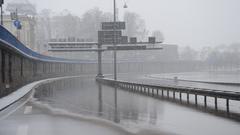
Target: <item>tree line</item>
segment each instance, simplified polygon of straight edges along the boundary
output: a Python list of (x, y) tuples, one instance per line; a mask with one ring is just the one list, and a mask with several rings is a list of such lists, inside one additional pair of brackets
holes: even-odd
[(239, 70), (240, 68), (240, 43), (232, 43), (234, 44), (226, 45), (220, 45), (213, 47), (203, 47), (202, 49), (198, 50), (196, 50), (188, 46), (181, 49), (180, 54), (180, 58), (181, 60), (190, 61), (201, 61), (207, 63), (210, 68), (215, 69), (235, 69)]
[[(75, 40), (79, 39), (83, 39), (89, 41), (97, 41), (98, 36), (97, 32), (101, 27), (101, 22), (113, 21), (111, 13), (101, 11), (99, 8), (94, 8), (85, 12), (82, 16), (78, 16), (73, 14), (67, 10), (62, 11), (61, 13), (55, 14), (50, 10), (46, 9), (42, 10), (36, 17), (36, 25), (37, 23), (36, 32), (36, 40), (40, 50), (43, 47), (44, 43), (46, 48), (46, 43), (52, 39), (62, 39), (75, 38)], [(137, 13), (131, 12), (125, 12), (124, 17), (123, 17), (126, 24), (127, 29), (125, 30), (123, 34), (132, 37), (137, 37), (139, 41), (145, 40), (149, 33), (146, 27), (145, 21)], [(151, 33), (159, 39), (159, 40), (163, 40), (163, 34), (158, 30)]]

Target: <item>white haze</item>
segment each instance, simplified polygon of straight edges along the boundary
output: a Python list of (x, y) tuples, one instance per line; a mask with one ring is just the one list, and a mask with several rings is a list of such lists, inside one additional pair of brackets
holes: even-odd
[[(238, 0), (117, 0), (119, 9), (120, 15), (123, 14), (126, 10), (135, 12), (141, 15), (141, 17), (145, 19), (147, 26), (150, 31), (158, 29), (162, 31), (165, 37), (165, 41), (168, 43), (178, 44), (182, 46), (186, 46), (187, 45), (195, 48), (199, 48), (203, 46), (215, 46), (221, 44), (229, 44), (233, 43), (240, 42), (240, 27), (239, 29), (240, 21), (239, 15), (240, 11), (240, 1)], [(112, 12), (112, 0), (43, 0), (28, 0), (33, 3), (34, 3), (39, 11), (42, 9), (48, 8), (55, 12), (60, 12), (66, 9), (76, 15), (82, 15), (86, 11), (95, 7), (99, 7), (102, 11)], [(128, 9), (123, 9), (124, 1), (128, 4)], [(11, 0), (14, 1), (21, 1), (19, 0)]]

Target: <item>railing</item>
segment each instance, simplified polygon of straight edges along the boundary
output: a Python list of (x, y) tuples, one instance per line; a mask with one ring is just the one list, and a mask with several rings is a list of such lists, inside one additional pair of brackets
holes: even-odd
[[(156, 97), (160, 97), (168, 99), (172, 99), (176, 101), (183, 102), (183, 98), (182, 94), (186, 94), (186, 104), (190, 104), (190, 95), (194, 95), (195, 100), (194, 102), (195, 106), (198, 106), (198, 97), (203, 95), (204, 99), (204, 108), (208, 107), (207, 101), (208, 97), (213, 97), (214, 99), (214, 107), (215, 111), (218, 111), (218, 98), (225, 99), (226, 103), (226, 114), (229, 115), (230, 113), (230, 100), (239, 101), (240, 101), (240, 92), (227, 91), (204, 89), (186, 87), (172, 86), (153, 85), (136, 83), (132, 82), (122, 81), (115, 81), (111, 79), (101, 78), (97, 78), (96, 80), (101, 83), (111, 86), (120, 88), (128, 90), (132, 92), (136, 92), (149, 96)], [(177, 100), (176, 94), (177, 92), (179, 96), (179, 100)], [(170, 98), (170, 91), (172, 95)], [(239, 119), (239, 114), (238, 117)]]
[(18, 88), (28, 83), (38, 80), (46, 78), (62, 76), (71, 75), (76, 75), (76, 73), (81, 74), (84, 72), (83, 69), (86, 64), (91, 65), (95, 64), (97, 62), (86, 61), (82, 61), (70, 60), (58, 58), (42, 55), (33, 51), (25, 46), (13, 36), (10, 32), (0, 25), (0, 98), (5, 96), (13, 92)]

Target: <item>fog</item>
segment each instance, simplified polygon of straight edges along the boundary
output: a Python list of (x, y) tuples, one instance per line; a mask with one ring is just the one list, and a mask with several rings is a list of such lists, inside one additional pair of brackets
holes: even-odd
[[(240, 42), (239, 38), (240, 32), (239, 26), (240, 22), (239, 14), (240, 10), (240, 1), (238, 0), (181, 0), (117, 0), (119, 10), (120, 18), (121, 18), (125, 11), (129, 11), (138, 13), (146, 22), (147, 29), (150, 31), (159, 30), (164, 34), (166, 44), (167, 43), (171, 43), (178, 44), (181, 46), (190, 46), (198, 49), (204, 46), (214, 46), (222, 44), (228, 45), (234, 43)], [(61, 0), (28, 0), (33, 3), (34, 3), (39, 13), (43, 9), (51, 9), (54, 13), (59, 13), (66, 9), (75, 15), (80, 16), (90, 9), (97, 7), (106, 12), (112, 12), (112, 0), (87, 0), (89, 1), (81, 0), (67, 0), (69, 1)], [(128, 4), (128, 9), (123, 9), (124, 1)], [(8, 0), (11, 1), (26, 1), (24, 0)]]
[(149, 135), (166, 135), (170, 134), (189, 135), (239, 135), (240, 129), (240, 36), (240, 0), (117, 0), (116, 19), (113, 15), (113, 0), (5, 0), (3, 7), (4, 12), (1, 20), (0, 31), (0, 134), (13, 135), (64, 134)]

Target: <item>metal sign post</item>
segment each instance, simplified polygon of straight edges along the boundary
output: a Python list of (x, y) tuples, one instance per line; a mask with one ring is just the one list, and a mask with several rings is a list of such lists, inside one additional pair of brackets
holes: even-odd
[[(114, 45), (113, 43), (114, 47), (114, 80), (117, 80), (117, 50), (116, 45), (117, 47), (116, 37), (114, 33)], [(113, 25), (114, 23), (114, 29), (113, 30), (115, 34), (116, 29), (115, 25), (116, 27), (116, 0), (114, 0), (113, 4), (115, 5), (113, 5), (114, 9), (114, 20)]]
[(4, 0), (0, 0), (0, 4), (1, 12), (1, 25), (3, 25), (3, 7), (2, 7), (4, 3)]

